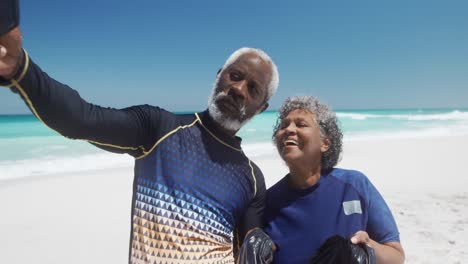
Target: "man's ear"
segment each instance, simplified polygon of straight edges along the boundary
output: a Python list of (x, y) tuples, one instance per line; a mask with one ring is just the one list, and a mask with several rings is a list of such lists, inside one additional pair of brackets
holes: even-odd
[(264, 104), (258, 113), (259, 113), (259, 114), (263, 112), (268, 108), (269, 104), (270, 103), (266, 102)]

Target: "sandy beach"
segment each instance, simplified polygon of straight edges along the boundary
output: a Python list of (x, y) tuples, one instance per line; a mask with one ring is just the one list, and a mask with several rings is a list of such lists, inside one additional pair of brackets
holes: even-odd
[[(85, 172), (65, 175), (61, 174), (0, 181), (0, 254), (2, 263), (127, 263), (128, 246), (130, 230), (130, 216), (133, 170), (131, 162), (124, 168)], [(391, 208), (400, 230), (402, 243), (406, 252), (406, 263), (465, 263), (468, 259), (468, 206), (467, 173), (463, 171), (468, 155), (468, 136), (437, 137), (358, 141), (345, 142), (343, 158), (338, 167), (360, 170), (368, 176), (384, 197)], [(266, 178), (267, 186), (271, 186), (286, 173), (287, 169), (272, 147), (270, 153), (252, 158), (263, 171)]]

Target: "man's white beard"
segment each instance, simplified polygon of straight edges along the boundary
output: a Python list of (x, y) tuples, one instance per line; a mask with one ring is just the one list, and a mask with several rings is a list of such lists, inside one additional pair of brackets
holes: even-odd
[(213, 120), (224, 128), (231, 131), (237, 131), (245, 125), (252, 118), (242, 119), (245, 115), (245, 105), (239, 110), (242, 121), (230, 117), (221, 112), (216, 104), (216, 100), (219, 98), (228, 95), (224, 92), (220, 92), (215, 95), (215, 88), (214, 88), (208, 100), (208, 107), (209, 113)]

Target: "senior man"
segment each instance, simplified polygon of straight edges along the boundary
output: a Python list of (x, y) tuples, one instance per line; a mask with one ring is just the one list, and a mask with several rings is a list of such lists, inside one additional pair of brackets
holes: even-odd
[(268, 106), (268, 101), (277, 89), (279, 80), (277, 68), (269, 56), (259, 49), (243, 48), (236, 51), (229, 57), (219, 72), (206, 111), (192, 114), (175, 114), (155, 106), (141, 105), (120, 109), (106, 108), (85, 102), (75, 90), (51, 78), (36, 65), (22, 48), (22, 36), (19, 28), (15, 29), (0, 37), (0, 84), (19, 94), (36, 117), (47, 126), (68, 138), (84, 140), (107, 151), (129, 154), (135, 158), (135, 170), (132, 203), (131, 236), (129, 250), (129, 263), (234, 263), (234, 251), (238, 248), (244, 236), (249, 230), (262, 225), (265, 194), (265, 185), (263, 175), (257, 166), (245, 156), (241, 148), (241, 139), (234, 134), (255, 115), (264, 111)]

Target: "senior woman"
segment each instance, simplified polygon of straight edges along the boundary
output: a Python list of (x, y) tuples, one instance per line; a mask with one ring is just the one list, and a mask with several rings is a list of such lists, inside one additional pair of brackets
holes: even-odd
[(308, 263), (325, 240), (334, 235), (350, 237), (353, 243), (364, 243), (374, 249), (377, 263), (404, 263), (404, 252), (399, 241), (399, 233), (394, 219), (383, 198), (365, 175), (357, 171), (334, 168), (339, 159), (342, 148), (342, 134), (338, 126), (336, 116), (327, 106), (321, 103), (315, 97), (306, 96), (288, 98), (281, 108), (274, 132), (273, 138), (280, 155), (289, 168), (289, 173), (267, 191), (266, 226), (264, 230), (273, 240), (277, 247), (273, 263)]

